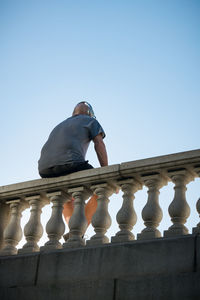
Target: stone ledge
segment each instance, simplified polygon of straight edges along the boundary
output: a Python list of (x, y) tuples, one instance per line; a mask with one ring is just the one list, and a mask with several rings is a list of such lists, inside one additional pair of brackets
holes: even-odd
[(138, 172), (144, 172), (144, 173), (148, 171), (153, 172), (158, 171), (163, 168), (180, 167), (186, 164), (196, 164), (200, 167), (200, 149), (195, 150), (173, 154), (160, 156), (156, 157), (133, 161), (94, 169), (82, 171), (59, 177), (43, 179), (38, 179), (30, 181), (3, 186), (0, 187), (0, 201), (3, 201), (5, 199), (11, 199), (24, 196), (28, 196), (38, 194), (38, 193), (47, 191), (49, 192), (63, 189), (70, 187), (76, 187), (82, 185), (89, 187), (94, 183), (107, 182), (115, 180), (129, 177)]
[(55, 191), (68, 188), (75, 187), (83, 185), (87, 187), (93, 183), (99, 182), (103, 182), (116, 179), (120, 177), (119, 170), (119, 164), (114, 165), (82, 171), (77, 172), (64, 176), (49, 178), (38, 179), (30, 181), (3, 186), (0, 187), (0, 202), (2, 198), (3, 199), (18, 198), (16, 197), (27, 196), (37, 194), (41, 192), (48, 191), (48, 192)]
[(166, 155), (150, 158), (133, 161), (121, 163), (120, 168), (120, 170), (121, 174), (125, 174), (131, 170), (129, 169), (134, 169), (136, 173), (137, 172), (143, 170), (143, 171), (150, 170), (154, 170), (165, 167), (168, 168), (181, 166), (181, 165), (189, 163), (193, 163), (197, 162), (199, 165), (200, 161), (200, 150), (198, 149), (196, 150), (195, 150), (183, 152), (172, 154)]

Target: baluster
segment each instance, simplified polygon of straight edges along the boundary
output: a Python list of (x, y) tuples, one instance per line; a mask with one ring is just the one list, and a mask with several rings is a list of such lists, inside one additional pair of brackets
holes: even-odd
[(93, 216), (92, 221), (92, 225), (96, 234), (92, 236), (90, 240), (87, 241), (87, 245), (94, 245), (108, 243), (109, 241), (108, 237), (105, 234), (110, 226), (111, 226), (111, 218), (108, 212), (108, 207), (109, 199), (108, 197), (112, 195), (113, 191), (112, 187), (105, 183), (106, 184), (101, 184), (93, 186), (91, 188), (98, 196), (97, 203), (98, 203), (96, 212)]
[(69, 238), (66, 243), (63, 244), (63, 248), (84, 246), (85, 245), (85, 241), (83, 238), (83, 236), (86, 230), (88, 225), (87, 220), (85, 216), (85, 200), (88, 199), (91, 194), (91, 192), (85, 188), (83, 187), (78, 187), (76, 188), (68, 189), (68, 193), (71, 194), (74, 199), (74, 210), (72, 215), (69, 221), (69, 227), (70, 231), (69, 234)]
[(53, 249), (61, 249), (62, 247), (61, 243), (59, 241), (61, 238), (65, 230), (65, 225), (63, 221), (62, 215), (63, 207), (64, 202), (68, 200), (68, 195), (60, 191), (53, 193), (47, 195), (50, 197), (50, 200), (53, 204), (52, 209), (52, 213), (50, 218), (46, 225), (46, 230), (49, 240), (50, 241), (46, 242), (44, 246), (40, 247), (41, 251)]
[(4, 241), (3, 234), (6, 227), (9, 221), (10, 217), (10, 210), (8, 205), (4, 203), (0, 203), (0, 251), (4, 246)]
[[(193, 228), (192, 233), (195, 234), (200, 234), (200, 222), (199, 222), (196, 227)], [(199, 215), (200, 218), (200, 198), (199, 198), (196, 204), (196, 209)], [(196, 172), (196, 176), (197, 174), (200, 178), (200, 167), (196, 168), (193, 170)]]
[(22, 237), (22, 233), (21, 222), (22, 211), (28, 207), (28, 204), (24, 201), (20, 199), (16, 199), (18, 200), (14, 200), (6, 202), (6, 203), (10, 205), (10, 214), (11, 214), (9, 222), (6, 228), (5, 227), (4, 236), (5, 245), (4, 247), (0, 253), (2, 255), (12, 255), (17, 254), (17, 250), (16, 245), (18, 244)]
[(162, 237), (160, 232), (157, 228), (159, 225), (162, 219), (163, 215), (162, 210), (159, 205), (159, 193), (160, 195), (159, 189), (165, 185), (166, 185), (167, 181), (167, 179), (159, 174), (157, 175), (152, 175), (145, 178), (144, 181), (145, 186), (148, 187), (148, 198), (147, 203), (143, 209), (142, 212), (142, 217), (144, 221), (144, 225), (147, 227), (143, 229), (141, 233), (137, 235), (138, 240), (139, 239), (149, 239)]
[(30, 218), (27, 224), (25, 225), (24, 230), (24, 234), (26, 238), (27, 242), (23, 247), (23, 248), (18, 251), (20, 253), (34, 252), (39, 251), (39, 247), (37, 243), (40, 239), (42, 236), (43, 232), (43, 228), (40, 219), (43, 205), (44, 206), (50, 202), (48, 198), (44, 196), (37, 195), (29, 197), (25, 197), (31, 207), (31, 213)]
[[(193, 228), (193, 233), (196, 234), (200, 234), (200, 222), (199, 222), (196, 227)], [(200, 198), (199, 198), (196, 204), (196, 208), (200, 218)]]
[(178, 171), (175, 173), (170, 175), (172, 182), (175, 184), (174, 189), (175, 191), (174, 198), (169, 207), (168, 211), (172, 221), (173, 225), (168, 228), (169, 229), (164, 232), (164, 236), (167, 237), (179, 235), (184, 235), (188, 234), (188, 228), (184, 225), (186, 222), (190, 214), (190, 208), (186, 200), (186, 195), (185, 195), (187, 188), (186, 189), (186, 184), (193, 180), (193, 177), (189, 171), (184, 170), (182, 171)]
[(133, 179), (129, 179), (127, 180), (119, 181), (118, 183), (120, 186), (123, 192), (123, 203), (121, 208), (117, 214), (116, 219), (118, 223), (121, 230), (117, 232), (115, 236), (111, 238), (111, 242), (122, 242), (134, 240), (135, 238), (134, 234), (131, 231), (137, 220), (137, 216), (133, 206), (133, 201), (135, 198), (134, 193), (135, 193), (140, 189), (142, 188), (142, 185), (137, 181)]

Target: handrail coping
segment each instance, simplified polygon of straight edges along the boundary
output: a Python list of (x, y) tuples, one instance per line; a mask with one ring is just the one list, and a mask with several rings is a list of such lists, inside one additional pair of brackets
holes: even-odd
[(37, 179), (29, 181), (2, 186), (0, 186), (0, 201), (3, 199), (12, 199), (14, 197), (21, 197), (24, 195), (28, 196), (32, 195), (37, 194), (44, 191), (54, 191), (71, 186), (69, 187), (75, 187), (83, 185), (86, 186), (90, 186), (95, 183), (109, 182), (115, 180), (129, 177), (133, 176), (138, 172), (151, 172), (165, 168), (176, 168), (185, 165), (189, 164), (193, 164), (197, 167), (200, 167), (200, 149), (194, 150), (165, 155), (133, 161), (125, 162), (104, 167), (101, 167), (83, 171), (81, 171), (67, 175), (58, 177), (50, 178)]

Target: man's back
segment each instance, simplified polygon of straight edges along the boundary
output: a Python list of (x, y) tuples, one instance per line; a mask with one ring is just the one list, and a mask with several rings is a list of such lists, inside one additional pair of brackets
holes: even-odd
[(43, 147), (41, 152), (41, 156), (39, 162), (39, 172), (45, 169), (50, 168), (57, 165), (62, 165), (73, 162), (81, 163), (85, 161), (86, 154), (90, 141), (96, 136), (101, 133), (104, 138), (105, 134), (103, 129), (97, 120), (87, 115), (79, 114), (81, 115), (75, 115), (67, 119), (55, 127), (51, 133), (47, 141)]

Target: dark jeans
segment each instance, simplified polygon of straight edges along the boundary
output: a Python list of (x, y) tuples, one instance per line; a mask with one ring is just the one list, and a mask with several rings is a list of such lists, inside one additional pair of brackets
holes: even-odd
[(86, 161), (82, 163), (69, 163), (64, 165), (60, 165), (56, 166), (43, 170), (40, 172), (39, 173), (42, 178), (48, 178), (62, 176), (67, 175), (71, 173), (77, 172), (82, 170), (93, 169), (93, 165), (92, 167), (88, 162), (89, 161)]

